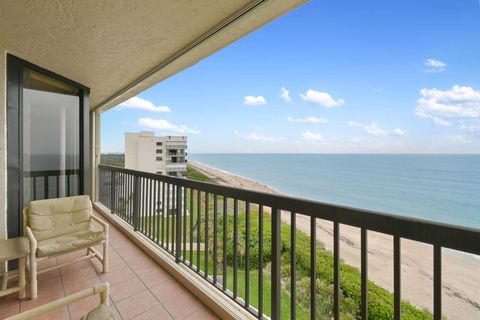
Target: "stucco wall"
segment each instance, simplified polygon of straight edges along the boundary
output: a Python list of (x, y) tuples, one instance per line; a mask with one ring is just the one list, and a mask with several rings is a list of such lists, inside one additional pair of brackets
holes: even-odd
[(0, 239), (6, 238), (6, 96), (6, 53), (4, 48), (0, 47), (0, 119)]

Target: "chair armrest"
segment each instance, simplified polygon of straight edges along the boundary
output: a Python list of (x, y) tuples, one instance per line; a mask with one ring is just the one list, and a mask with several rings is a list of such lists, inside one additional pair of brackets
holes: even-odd
[(61, 307), (91, 296), (98, 294), (100, 294), (101, 304), (105, 304), (108, 305), (109, 287), (109, 283), (105, 282), (98, 285), (73, 294), (40, 306), (24, 312), (20, 313), (9, 318), (6, 320), (24, 320), (33, 318), (51, 311)]
[(30, 246), (30, 250), (31, 254), (35, 255), (36, 254), (37, 244), (37, 240), (36, 240), (30, 227), (26, 225), (25, 230), (25, 235), (28, 239)]
[(94, 215), (92, 213), (91, 218), (94, 220), (102, 226), (103, 230), (107, 236), (108, 233), (109, 227), (109, 224), (103, 221)]

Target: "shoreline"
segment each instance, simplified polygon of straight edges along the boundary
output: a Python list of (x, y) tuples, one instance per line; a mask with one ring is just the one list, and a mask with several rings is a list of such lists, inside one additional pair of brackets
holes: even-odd
[[(449, 249), (444, 249), (442, 256), (442, 305), (443, 315), (448, 319), (480, 319), (480, 268), (480, 260), (476, 257), (465, 257), (469, 254), (458, 253)], [(406, 239), (402, 239), (401, 249), (402, 253), (402, 300), (408, 301), (419, 308), (428, 310), (432, 313), (433, 305), (433, 246)], [(368, 253), (369, 279), (387, 290), (393, 293), (393, 236), (369, 231), (368, 236)], [(220, 184), (269, 193), (282, 194), (275, 189), (259, 182), (194, 161), (189, 161), (189, 165), (211, 178)], [(340, 245), (341, 259), (346, 263), (360, 269), (360, 229), (346, 225), (340, 225)], [(323, 243), (327, 251), (333, 251), (333, 222), (317, 219), (317, 240)], [(309, 217), (297, 214), (297, 229), (309, 234), (310, 228), (310, 221)], [(282, 211), (282, 222), (290, 224), (290, 215)]]
[(195, 161), (189, 160), (188, 164), (197, 170), (201, 172), (218, 183), (224, 185), (242, 188), (262, 192), (276, 194), (282, 194), (274, 188), (267, 185), (259, 182), (255, 180), (222, 170), (218, 169), (202, 163)]

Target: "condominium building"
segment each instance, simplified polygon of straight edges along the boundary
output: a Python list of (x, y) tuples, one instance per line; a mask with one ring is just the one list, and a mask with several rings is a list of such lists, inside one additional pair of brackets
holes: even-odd
[(186, 158), (187, 140), (187, 136), (155, 136), (154, 131), (143, 131), (139, 133), (125, 133), (125, 167), (130, 169), (180, 177), (185, 177), (187, 171), (186, 166), (187, 162)]

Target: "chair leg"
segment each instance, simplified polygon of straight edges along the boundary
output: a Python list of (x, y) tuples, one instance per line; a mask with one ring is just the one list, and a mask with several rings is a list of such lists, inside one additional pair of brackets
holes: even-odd
[(6, 266), (7, 262), (6, 261), (2, 261), (1, 263), (0, 261), (0, 276), (1, 278), (0, 291), (3, 291), (7, 289), (8, 276), (7, 275), (7, 270)]
[(103, 273), (107, 273), (108, 271), (109, 263), (108, 251), (108, 240), (106, 240), (103, 244), (103, 256), (102, 267), (102, 271)]
[(30, 257), (30, 268), (29, 272), (30, 284), (30, 299), (35, 299), (37, 296), (37, 263), (36, 259), (35, 254), (31, 254)]
[(25, 257), (21, 257), (23, 258), (19, 258), (18, 273), (18, 285), (20, 289), (19, 292), (19, 299), (21, 299), (25, 298), (25, 289), (26, 285), (25, 274)]

